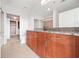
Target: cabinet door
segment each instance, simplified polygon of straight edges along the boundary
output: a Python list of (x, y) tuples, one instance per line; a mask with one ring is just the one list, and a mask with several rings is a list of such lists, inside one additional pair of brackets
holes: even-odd
[(27, 34), (27, 40), (26, 38), (27, 42), (27, 44), (30, 48), (31, 46), (31, 42), (32, 44), (31, 37), (31, 32), (28, 31)]
[(56, 58), (68, 58), (72, 55), (68, 53), (70, 53), (70, 49), (68, 47), (61, 43), (56, 42), (56, 53), (55, 51), (56, 55)]
[(75, 41), (76, 45), (75, 46), (75, 57), (78, 58), (79, 58), (79, 36), (75, 36)]
[(38, 37), (37, 41), (38, 40), (37, 46), (38, 44), (37, 48), (37, 52), (40, 57), (45, 57), (45, 43), (46, 37), (46, 33), (40, 32), (38, 32), (38, 34), (37, 32)]
[[(70, 43), (71, 37), (68, 36), (60, 35), (60, 34), (49, 34), (48, 38), (49, 39), (47, 43), (47, 49), (46, 49), (46, 57), (48, 57), (48, 58), (66, 58), (66, 57), (71, 57), (73, 55), (71, 54), (71, 49), (73, 50), (73, 48), (71, 48), (71, 43)], [(72, 41), (71, 42), (72, 42)]]
[(36, 32), (27, 32), (27, 43), (30, 48), (32, 48), (32, 51), (33, 49), (36, 53), (37, 45), (37, 41)]
[(55, 54), (56, 50), (56, 42), (55, 44), (56, 39), (55, 34), (47, 34), (47, 40), (45, 44), (47, 46), (45, 47), (46, 51), (45, 54), (46, 52), (45, 56), (48, 58), (55, 58), (56, 56), (56, 52)]
[[(67, 35), (63, 35), (57, 34), (56, 37), (57, 38), (56, 41), (57, 42), (56, 47), (56, 57), (59, 58), (66, 58), (75, 57), (75, 37), (73, 36)], [(61, 53), (60, 54), (60, 52), (61, 52)]]
[(47, 54), (49, 55), (46, 57), (51, 58), (64, 58), (65, 57), (65, 53), (66, 53), (65, 47), (62, 43), (54, 42), (51, 40), (49, 40), (48, 43), (49, 46), (48, 47)]
[(31, 37), (32, 43), (32, 47), (33, 51), (35, 51), (36, 53), (37, 49), (37, 33), (35, 32), (32, 33), (32, 39)]

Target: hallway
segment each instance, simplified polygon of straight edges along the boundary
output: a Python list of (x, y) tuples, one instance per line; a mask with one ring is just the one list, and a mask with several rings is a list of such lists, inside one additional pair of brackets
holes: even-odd
[(5, 46), (2, 47), (2, 49), (1, 53), (2, 53), (1, 57), (4, 58), (39, 58), (29, 47), (25, 45), (21, 45), (19, 42), (18, 37), (12, 37)]

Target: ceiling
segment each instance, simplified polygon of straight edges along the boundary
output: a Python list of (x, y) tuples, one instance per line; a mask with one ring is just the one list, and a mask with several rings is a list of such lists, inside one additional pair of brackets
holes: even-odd
[[(22, 10), (22, 9), (26, 11), (27, 15), (29, 14), (31, 16), (41, 17), (45, 17), (53, 15), (53, 11), (54, 9), (58, 11), (58, 12), (62, 12), (73, 8), (79, 7), (79, 0), (52, 0), (48, 3), (47, 4), (42, 6), (41, 4), (41, 0), (3, 0), (3, 3), (7, 5), (5, 6), (8, 6), (16, 9), (17, 10)], [(50, 8), (50, 11), (48, 11), (48, 8)]]

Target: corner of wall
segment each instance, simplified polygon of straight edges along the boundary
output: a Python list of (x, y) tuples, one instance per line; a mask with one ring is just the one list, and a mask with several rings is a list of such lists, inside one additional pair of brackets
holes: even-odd
[(21, 37), (20, 40), (20, 44), (26, 44), (26, 42), (25, 37)]

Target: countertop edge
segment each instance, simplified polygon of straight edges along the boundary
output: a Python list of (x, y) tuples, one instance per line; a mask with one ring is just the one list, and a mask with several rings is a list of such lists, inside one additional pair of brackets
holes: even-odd
[(70, 35), (79, 36), (79, 31), (78, 33), (72, 32), (64, 32), (52, 31), (40, 31), (30, 30), (26, 30), (28, 31), (39, 32), (43, 32), (55, 34), (61, 34)]

